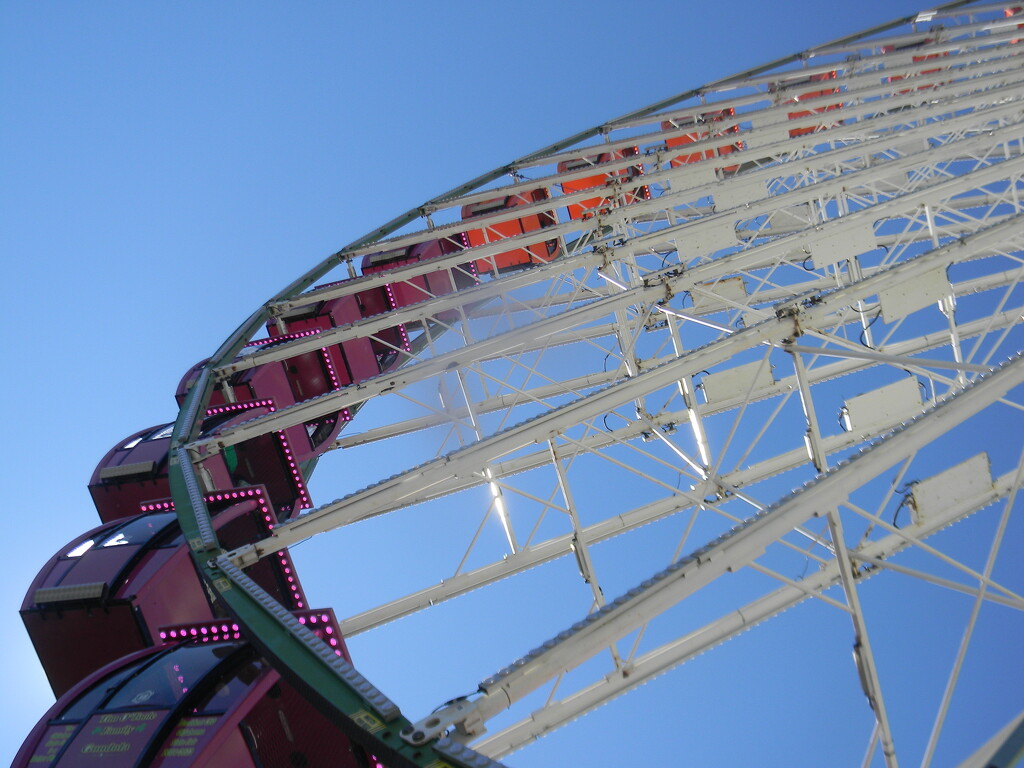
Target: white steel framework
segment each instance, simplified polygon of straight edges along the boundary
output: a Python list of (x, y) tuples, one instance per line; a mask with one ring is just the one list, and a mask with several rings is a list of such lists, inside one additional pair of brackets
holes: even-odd
[[(214, 384), (240, 369), (286, 359), (331, 343), (379, 334), (401, 322), (413, 342), (392, 372), (182, 444), (191, 495), (204, 531), (200, 485), (203, 458), (264, 433), (358, 408), (357, 417), (323, 460), (315, 490), (337, 497), (276, 528), (271, 540), (218, 556), (222, 573), (230, 577), (285, 546), (326, 568), (340, 587), (333, 601), (350, 639), (367, 632), (371, 643), (399, 618), (437, 613), (439, 623), (395, 624), (440, 632), (463, 595), (496, 593), (487, 615), (446, 632), (406, 640), (408, 676), (428, 659), (442, 659), (449, 688), (415, 725), (414, 742), (463, 742), (495, 760), (799, 603), (813, 603), (844, 621), (841, 678), (865, 697), (858, 732), (864, 765), (950, 764), (980, 746), (1024, 706), (1024, 694), (992, 690), (994, 717), (971, 743), (941, 736), (967, 706), (956, 698), (976, 638), (1020, 669), (1024, 575), (1019, 490), (1024, 477), (1024, 18), (1002, 4), (953, 5), (704, 87), (546, 150), (507, 168), (505, 179), (488, 179), (422, 206), (388, 238), (339, 252), (316, 279), (346, 281), (282, 295), (267, 305), (271, 319), (315, 302), (443, 270), (466, 274), (468, 262), (557, 239), (557, 254), (548, 263), (512, 271), (482, 270), (473, 287), (234, 359), (223, 354), (206, 374)], [(502, 211), (474, 225), (494, 225), (532, 214), (552, 212), (555, 225), (386, 272), (356, 277), (363, 255), (456, 235), (469, 227), (460, 219), (461, 206), (546, 189), (547, 199)], [(891, 674), (908, 660), (879, 615), (948, 614), (950, 636), (957, 641), (935, 701), (906, 694), (904, 674)], [(493, 676), (469, 679), (452, 660), (490, 650)], [(792, 717), (795, 729), (826, 726), (815, 718), (818, 701)], [(923, 743), (906, 711), (931, 715)], [(602, 187), (575, 191), (565, 185), (595, 176)], [(361, 576), (371, 561), (387, 572), (370, 583)], [(794, 644), (811, 640), (806, 623), (793, 625)], [(590, 213), (572, 219), (570, 205), (590, 205)], [(309, 591), (328, 587), (307, 576)]]

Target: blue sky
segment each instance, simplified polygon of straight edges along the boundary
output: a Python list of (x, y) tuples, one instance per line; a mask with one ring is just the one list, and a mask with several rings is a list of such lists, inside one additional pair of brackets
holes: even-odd
[[(778, 4), (746, 0), (693, 10), (690, 4), (661, 2), (375, 3), (59, 3), (2, 1), (0, 7), (0, 244), (8, 279), (5, 398), (3, 459), (10, 563), (0, 636), (10, 695), (0, 700), (0, 761), (11, 756), (53, 699), (16, 613), (32, 576), (57, 549), (97, 522), (85, 487), (98, 459), (119, 439), (144, 427), (174, 419), (174, 388), (183, 372), (205, 356), (264, 299), (313, 263), (395, 215), (480, 173), (578, 130), (693, 86), (920, 9), (914, 2), (820, 3), (798, 0)], [(763, 673), (770, 661), (743, 654), (726, 672), (736, 684)], [(639, 706), (626, 714), (637, 733), (634, 754), (643, 754), (643, 711)], [(537, 748), (512, 765), (552, 765)], [(602, 727), (621, 728), (621, 709)]]

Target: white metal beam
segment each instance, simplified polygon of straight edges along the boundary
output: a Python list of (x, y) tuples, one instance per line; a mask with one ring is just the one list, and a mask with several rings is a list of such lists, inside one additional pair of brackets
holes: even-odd
[(486, 721), (566, 669), (572, 669), (610, 643), (638, 627), (718, 577), (758, 557), (768, 545), (799, 524), (842, 503), (849, 494), (880, 473), (1002, 397), (1024, 381), (1024, 359), (1019, 357), (959, 392), (904, 427), (845, 462), (746, 523), (661, 572), (509, 666), (480, 684), (481, 696), (472, 702), (473, 716)]
[[(802, 579), (798, 586), (784, 586), (713, 621), (702, 627), (633, 659), (627, 674), (614, 671), (583, 689), (533, 712), (526, 718), (473, 742), (474, 748), (497, 759), (597, 708), (615, 697), (641, 686), (652, 679), (767, 620), (782, 613), (808, 597), (839, 583), (838, 563), (833, 559), (817, 571)], [(1013, 476), (1008, 473), (996, 481), (991, 488), (974, 498), (938, 511), (936, 515), (909, 524), (904, 530), (914, 538), (923, 539), (953, 523), (1007, 496), (1012, 487)], [(909, 546), (909, 540), (892, 533), (880, 539), (865, 542), (850, 553), (855, 559), (889, 565), (887, 560)], [(861, 572), (860, 579), (866, 578), (877, 572), (869, 569)]]

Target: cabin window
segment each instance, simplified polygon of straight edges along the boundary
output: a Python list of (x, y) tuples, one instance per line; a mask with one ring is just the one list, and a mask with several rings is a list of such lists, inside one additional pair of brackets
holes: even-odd
[(198, 645), (179, 647), (173, 652), (159, 657), (145, 669), (125, 683), (109, 701), (104, 709), (149, 707), (170, 708), (185, 695), (224, 658), (236, 649), (235, 645), (225, 646)]
[(95, 545), (95, 539), (89, 539), (79, 544), (63, 555), (66, 558), (76, 558), (81, 556)]
[(84, 720), (108, 698), (120, 685), (124, 680), (136, 671), (139, 665), (137, 664), (120, 669), (104, 680), (95, 684), (80, 696), (67, 708), (61, 714), (59, 719), (64, 721), (73, 720)]
[(176, 514), (168, 512), (143, 516), (119, 528), (100, 543), (99, 547), (110, 547), (131, 544), (143, 544), (159, 534), (169, 525), (177, 521)]

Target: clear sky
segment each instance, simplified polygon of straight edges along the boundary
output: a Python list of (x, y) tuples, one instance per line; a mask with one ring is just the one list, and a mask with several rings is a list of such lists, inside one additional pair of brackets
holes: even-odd
[[(116, 441), (137, 430), (175, 418), (174, 389), (184, 370), (210, 353), (252, 310), (308, 266), (395, 215), (476, 175), (574, 132), (701, 83), (920, 9), (912, 0), (864, 0), (856, 3), (744, 0), (711, 4), (671, 3), (663, 0), (386, 3), (294, 2), (36, 2), (0, 0), (0, 250), (7, 278), (4, 397), (3, 498), (8, 535), (8, 586), (0, 599), (2, 663), (9, 694), (0, 698), (0, 762), (9, 759), (53, 699), (16, 613), (31, 579), (52, 553), (98, 521), (85, 488), (95, 464)], [(628, 713), (643, 763), (643, 710)], [(556, 765), (537, 748), (511, 765)], [(682, 764), (678, 757), (645, 755), (648, 765)], [(752, 668), (736, 668), (736, 685), (762, 663), (751, 657)], [(742, 725), (769, 738), (772, 725)]]

